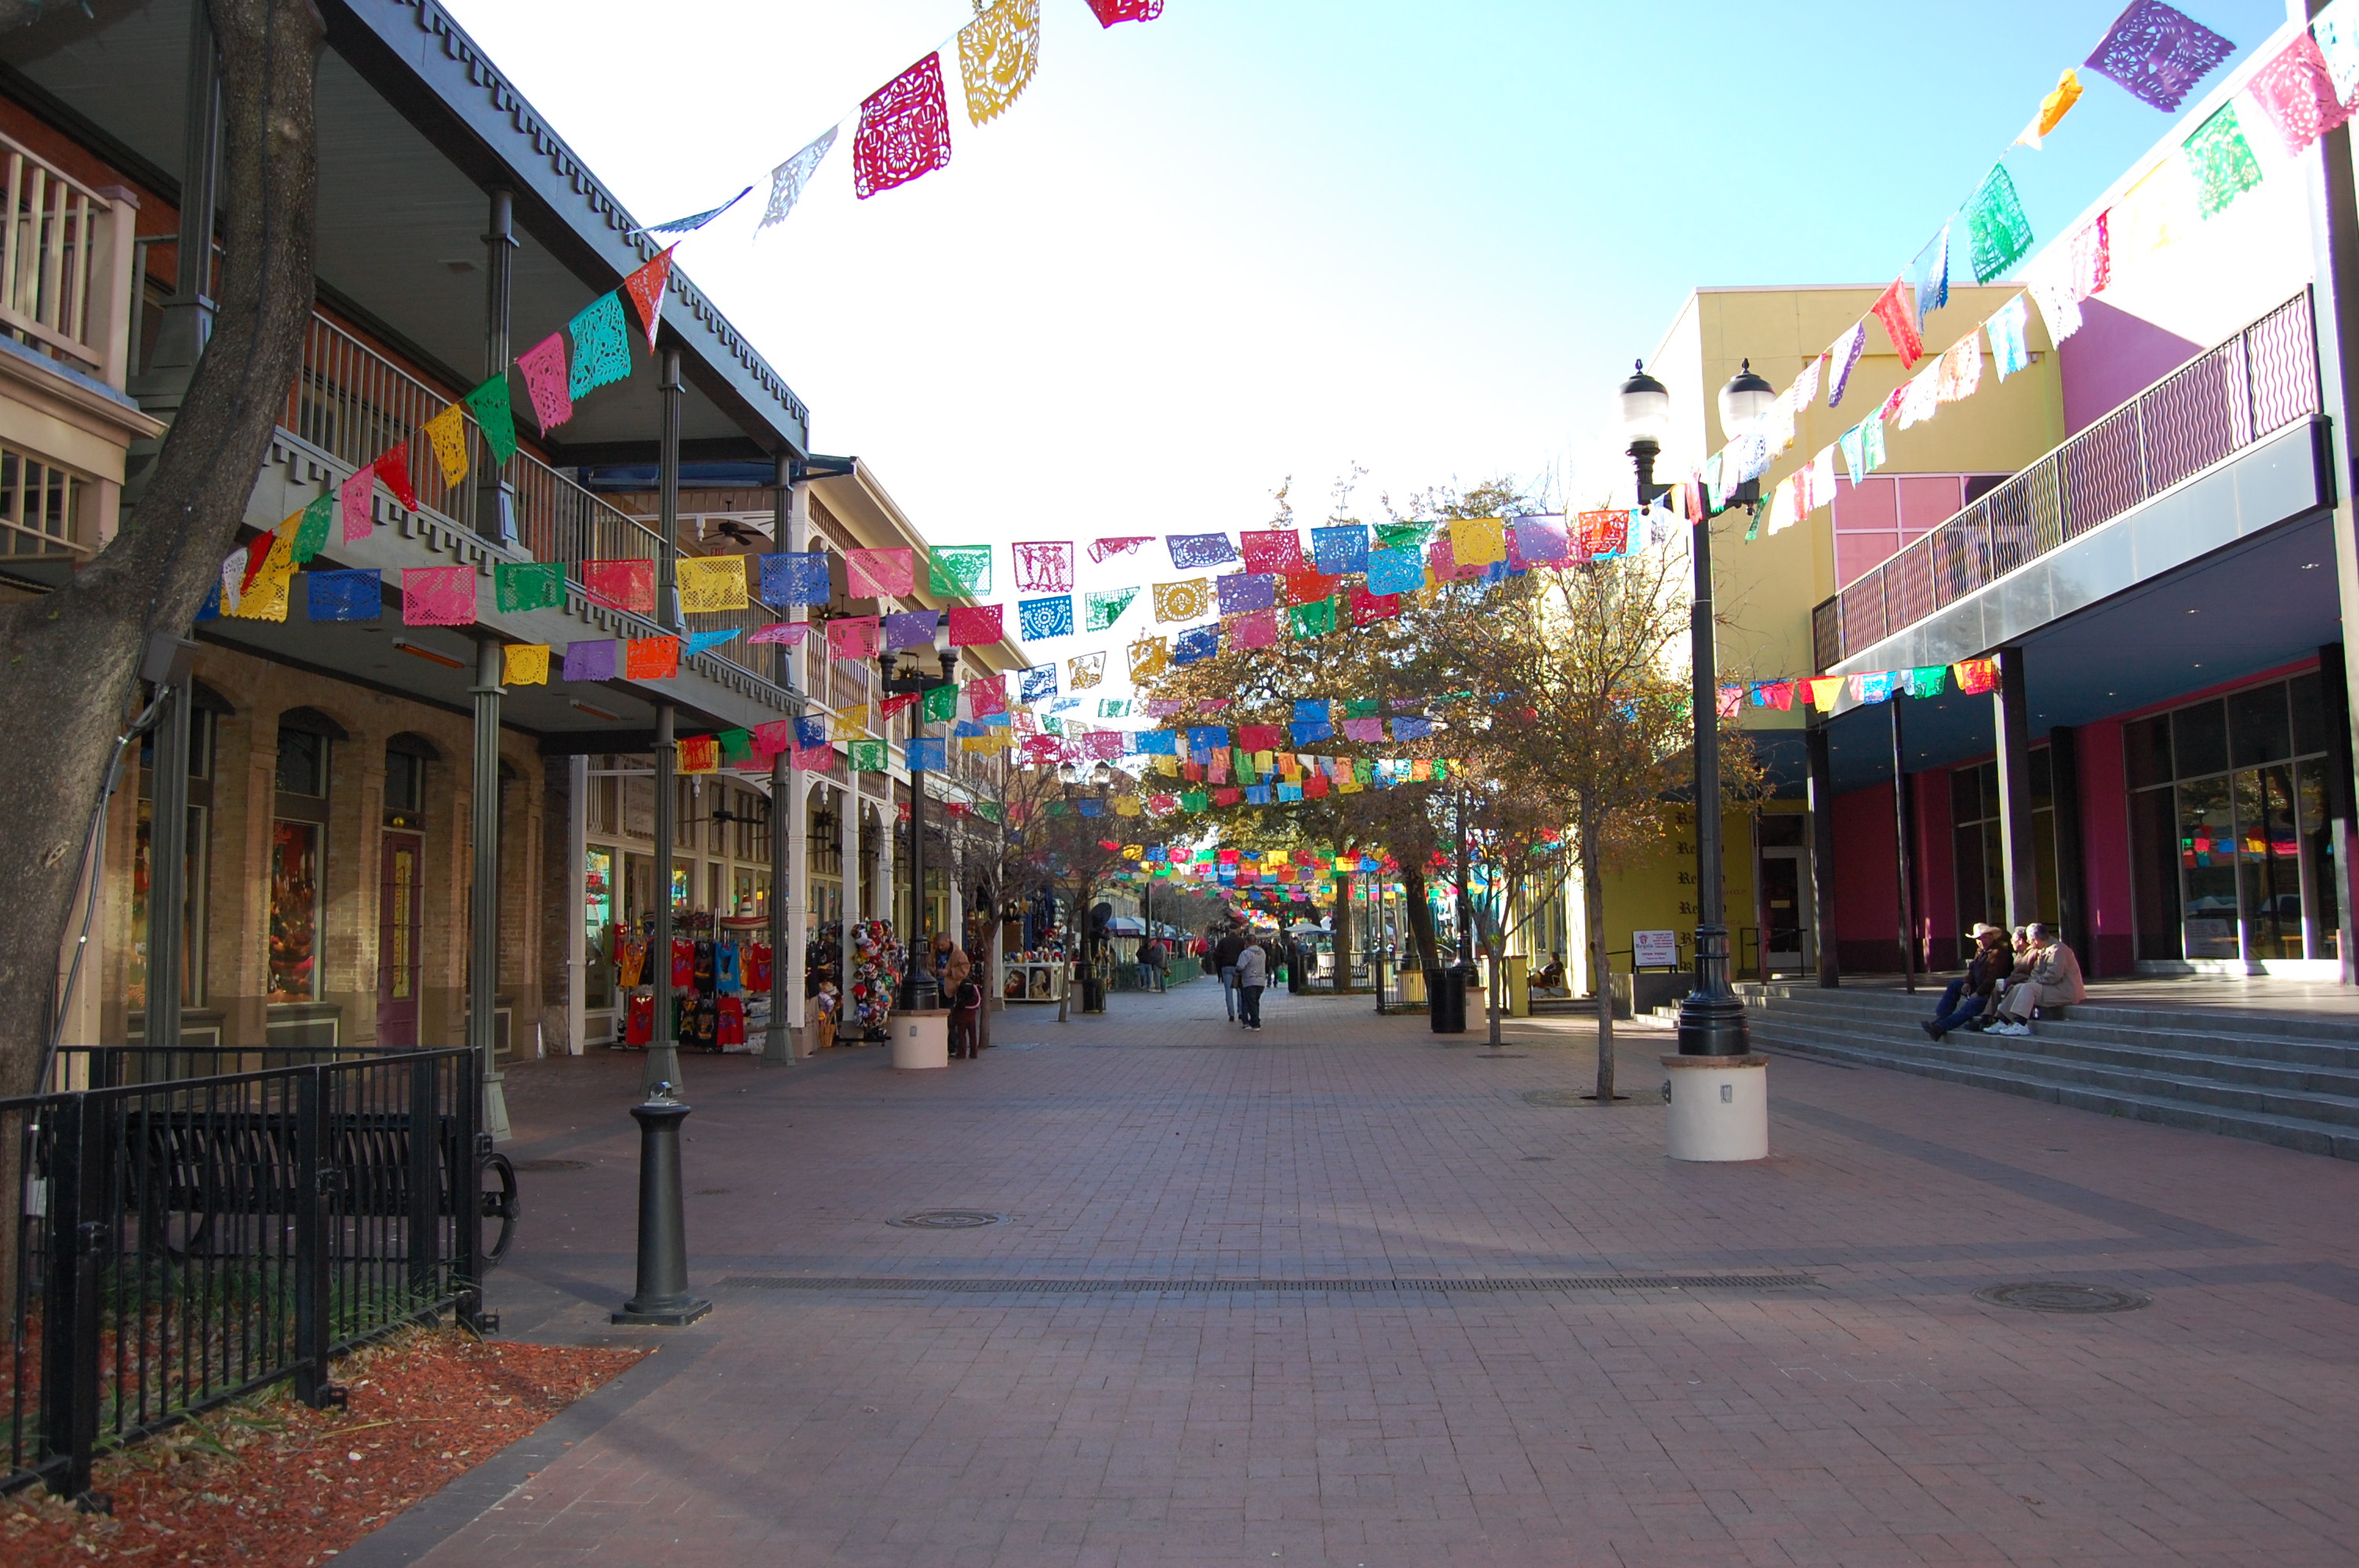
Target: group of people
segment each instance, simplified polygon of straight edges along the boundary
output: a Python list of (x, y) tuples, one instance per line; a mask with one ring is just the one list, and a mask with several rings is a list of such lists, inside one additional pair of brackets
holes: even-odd
[(1963, 977), (1949, 984), (1934, 1017), (1920, 1025), (1935, 1042), (1953, 1030), (2016, 1036), (2027, 1035), (2036, 1009), (2083, 1001), (2086, 993), (2078, 959), (2053, 925), (2038, 922), (2018, 929), (2012, 938), (2001, 927), (1979, 923), (1972, 928), (1977, 949)]
[(930, 968), (941, 1007), (949, 1011), (950, 1055), (978, 1060), (981, 1048), (981, 1022), (987, 992), (973, 961), (947, 931), (935, 934), (930, 955)]
[(1256, 939), (1244, 927), (1233, 926), (1223, 932), (1207, 932), (1207, 939), (1212, 944), (1210, 958), (1219, 977), (1223, 989), (1224, 1007), (1231, 1021), (1258, 1033), (1262, 1027), (1260, 1006), (1263, 993), (1284, 967), (1285, 956), (1272, 939)]

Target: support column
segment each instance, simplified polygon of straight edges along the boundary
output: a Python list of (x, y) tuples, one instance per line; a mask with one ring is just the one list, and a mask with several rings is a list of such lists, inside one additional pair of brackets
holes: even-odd
[(839, 1033), (851, 1022), (852, 979), (855, 960), (849, 927), (862, 917), (859, 898), (859, 876), (858, 815), (862, 806), (855, 774), (850, 771), (847, 759), (838, 819), (839, 858), (843, 868), (842, 917), (841, 925), (839, 992), (843, 1013), (839, 1019)]
[(2076, 728), (2057, 725), (2049, 730), (2049, 750), (2056, 850), (2059, 922), (2065, 940), (2080, 957), (2085, 971), (2093, 961), (2094, 934), (2090, 925), (2086, 892), (2085, 854)]
[(672, 889), (675, 856), (677, 752), (674, 707), (669, 702), (657, 703), (655, 752), (655, 929), (649, 944), (648, 964), (653, 990), (653, 1019), (643, 1077), (643, 1092), (662, 1082), (679, 1087), (679, 1061), (672, 1016), (674, 993), (671, 977), (671, 947), (674, 929)]
[(2343, 984), (2354, 984), (2354, 965), (2359, 963), (2359, 954), (2354, 954), (2354, 881), (2349, 866), (2354, 844), (2359, 844), (2359, 826), (2354, 826), (2353, 733), (2344, 643), (2323, 644), (2320, 650), (2322, 703), (2328, 741), (2327, 802), (2335, 875), (2332, 896), (2335, 897), (2337, 942)]
[(2024, 654), (2018, 646), (1998, 651), (1999, 681), (1993, 696), (2001, 812), (2001, 852), (2007, 925), (2016, 929), (2038, 919), (2038, 897), (2028, 764), (2029, 739)]
[[(583, 885), (586, 871), (587, 796), (589, 759), (584, 753), (568, 758), (569, 768), (565, 866), (555, 880), (569, 903), (565, 921), (567, 945), (563, 974), (568, 1053), (576, 1055), (586, 1054), (586, 973), (589, 963), (586, 900)], [(627, 1002), (617, 998), (617, 1006), (627, 1017)], [(625, 874), (618, 865), (613, 873), (616, 878)]]
[(660, 555), (658, 566), (657, 621), (665, 631), (677, 633), (683, 626), (678, 586), (679, 459), (684, 398), (679, 351), (675, 346), (663, 349), (659, 386), (662, 418), (659, 455)]
[(1916, 912), (1913, 894), (1912, 818), (1905, 762), (1905, 745), (1900, 698), (1897, 693), (1886, 699), (1889, 714), (1896, 826), (1897, 920), (1904, 989), (1915, 991), (1917, 959)]
[(151, 1046), (178, 1046), (180, 1043), (185, 935), (188, 788), (192, 717), (192, 665), (195, 643), (175, 638), (179, 650), (167, 679), (166, 705), (154, 732), (147, 910), (147, 953), (144, 1043)]
[(470, 692), (473, 699), (473, 745), (471, 854), (470, 952), (468, 969), (468, 1044), (481, 1064), (484, 1101), (484, 1129), (497, 1142), (510, 1137), (504, 1083), (495, 1054), (495, 1009), (498, 972), (500, 899), (500, 808), (499, 745), (502, 647), (489, 639), (478, 643), (476, 681)]
[(768, 939), (772, 953), (769, 1023), (761, 1060), (792, 1065), (797, 1054), (791, 1031), (799, 1022), (799, 1011), (790, 1018), (785, 961), (789, 935), (798, 929), (791, 922), (787, 891), (793, 868), (789, 832), (791, 818), (790, 804), (797, 784), (788, 752), (773, 755), (770, 790), (771, 886), (768, 905)]
[[(774, 975), (780, 992), (774, 995), (774, 1013), (782, 995), (788, 1008), (790, 1030), (805, 1028), (806, 951), (810, 924), (808, 833), (809, 777), (798, 762), (790, 767), (783, 829), (789, 834), (784, 895), (788, 915), (787, 948), (774, 952)], [(790, 482), (775, 496), (774, 528), (781, 549), (802, 554), (807, 550), (809, 508), (807, 481), (796, 476), (792, 466), (781, 466)], [(809, 713), (808, 632), (799, 630), (784, 647), (783, 679), (798, 699), (798, 717)], [(799, 627), (809, 626), (810, 608), (796, 606), (790, 614)], [(799, 1048), (790, 1034), (790, 1048)], [(799, 744), (792, 757), (800, 758)]]
[[(511, 360), (511, 315), (513, 256), (519, 243), (513, 232), (513, 193), (504, 189), (490, 190), (489, 222), (484, 234), (486, 282), (486, 329), (484, 367), (485, 379), (504, 374)], [(512, 546), (517, 540), (514, 488), (506, 464), (499, 462), (478, 431), (475, 460), (474, 529), (484, 536)]]
[(1812, 722), (1805, 730), (1807, 755), (1813, 925), (1819, 986), (1832, 989), (1841, 986), (1841, 964), (1835, 931), (1835, 905), (1833, 788), (1828, 732), (1821, 722)]
[[(2328, 465), (2334, 499), (2332, 536), (2343, 623), (2346, 628), (2359, 622), (2359, 476), (2352, 442), (2353, 389), (2359, 384), (2359, 185), (2354, 185), (2353, 131), (2347, 124), (2324, 134), (2302, 160), (2309, 198), (2313, 255), (2312, 295)], [(2339, 662), (2340, 689), (2329, 705), (2329, 717), (2341, 712), (2335, 784), (2347, 801), (2354, 793), (2352, 756), (2359, 742), (2353, 727), (2359, 719), (2359, 672), (2347, 661)], [(2342, 977), (2346, 985), (2355, 980), (2351, 910), (2359, 894), (2359, 880), (2350, 860), (2351, 838), (2338, 815), (2335, 839)], [(2288, 18), (2307, 22), (2326, 9), (2329, 0), (2288, 0)]]
[[(132, 380), (128, 388), (148, 412), (168, 418), (178, 411), (210, 335), (217, 307), (210, 295), (212, 239), (218, 202), (218, 154), (221, 116), (217, 47), (208, 5), (192, 3), (187, 49), (183, 151), (174, 294), (160, 311), (155, 349), (146, 372)], [(154, 450), (160, 441), (139, 444)]]

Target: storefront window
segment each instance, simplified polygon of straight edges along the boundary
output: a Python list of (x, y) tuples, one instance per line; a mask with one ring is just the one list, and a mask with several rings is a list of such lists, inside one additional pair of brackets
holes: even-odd
[(2137, 954), (2141, 959), (2236, 960), (2334, 959), (2339, 949), (2331, 831), (2326, 819), (2325, 733), (2319, 679), (2314, 674), (2249, 689), (2125, 726)]
[(320, 824), (279, 820), (274, 822), (270, 855), (267, 1000), (276, 1003), (309, 1001), (317, 1000), (320, 907)]
[(612, 938), (614, 921), (614, 849), (595, 845), (587, 847), (584, 871), (585, 925), (584, 930), (585, 956), (584, 1007), (598, 1010), (612, 1008), (614, 974), (612, 957)]
[[(208, 831), (211, 797), (212, 713), (199, 708), (191, 713), (189, 768), (190, 778), (185, 878), (181, 1000), (184, 1006), (201, 1006), (204, 995), (205, 912), (207, 907)], [(135, 830), (130, 919), (131, 931), (125, 998), (128, 1010), (140, 1011), (147, 1005), (148, 900), (152, 871), (150, 856), (153, 781), (153, 742), (143, 747), (140, 793)]]

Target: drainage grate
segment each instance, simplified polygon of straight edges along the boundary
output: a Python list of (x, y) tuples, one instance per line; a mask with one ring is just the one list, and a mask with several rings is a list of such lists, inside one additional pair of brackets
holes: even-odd
[(895, 1227), (936, 1230), (977, 1228), (1003, 1223), (1006, 1217), (991, 1212), (962, 1210), (921, 1211), (886, 1221)]
[(1506, 1052), (1485, 1052), (1473, 1058), (1478, 1060), (1527, 1059), (1527, 1054)]
[(823, 1292), (874, 1292), (969, 1294), (1252, 1294), (1539, 1293), (1582, 1292), (1804, 1288), (1819, 1283), (1810, 1274), (1614, 1275), (1586, 1276), (1340, 1279), (1095, 1279), (1092, 1278), (989, 1279), (954, 1277), (864, 1277), (734, 1276), (719, 1281), (721, 1288)]
[(1989, 1304), (2027, 1311), (2070, 1314), (2108, 1314), (2137, 1310), (2152, 1304), (2151, 1295), (2133, 1289), (2051, 1281), (2031, 1281), (1987, 1287), (1973, 1292), (1976, 1299)]
[(588, 1163), (582, 1161), (565, 1159), (549, 1158), (517, 1162), (514, 1168), (520, 1173), (549, 1173), (587, 1169)]

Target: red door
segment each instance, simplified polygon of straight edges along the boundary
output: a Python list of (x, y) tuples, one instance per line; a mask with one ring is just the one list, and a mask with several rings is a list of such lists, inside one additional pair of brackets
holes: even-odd
[(412, 1048), (419, 1045), (421, 913), (419, 892), (423, 839), (419, 835), (387, 832), (383, 840), (379, 938), (380, 962), (377, 1027), (378, 1044)]

